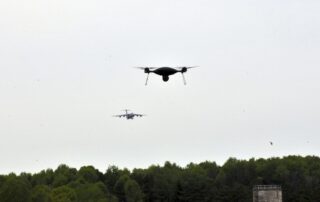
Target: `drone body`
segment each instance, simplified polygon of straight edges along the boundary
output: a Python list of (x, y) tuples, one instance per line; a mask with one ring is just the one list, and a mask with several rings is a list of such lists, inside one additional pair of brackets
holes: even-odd
[(119, 115), (114, 115), (114, 117), (119, 117), (120, 118), (124, 117), (128, 120), (131, 120), (129, 119), (133, 120), (135, 116), (136, 117), (139, 117), (146, 116), (142, 114), (128, 113), (129, 110), (127, 109), (123, 110), (127, 113)]
[(179, 67), (175, 68), (169, 67), (137, 67), (144, 70), (144, 72), (148, 74), (145, 85), (147, 85), (148, 79), (150, 73), (154, 73), (158, 75), (162, 76), (162, 80), (165, 82), (167, 82), (169, 80), (169, 76), (179, 72), (182, 74), (183, 80), (185, 85), (186, 85), (186, 81), (184, 76), (184, 72), (185, 74), (189, 68), (193, 68), (197, 66), (193, 66), (189, 67)]

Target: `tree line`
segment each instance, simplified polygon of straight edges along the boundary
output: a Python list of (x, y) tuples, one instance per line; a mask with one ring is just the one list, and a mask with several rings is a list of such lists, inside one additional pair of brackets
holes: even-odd
[(320, 158), (316, 156), (288, 156), (280, 158), (240, 160), (233, 158), (228, 159), (221, 167), (214, 162), (207, 161), (197, 164), (191, 163), (184, 167), (179, 166), (174, 163), (167, 162), (162, 165), (153, 165), (145, 169), (136, 168), (131, 171), (125, 168), (121, 169), (115, 166), (111, 166), (103, 173), (91, 166), (83, 166), (78, 170), (63, 164), (54, 170), (49, 169), (33, 174), (28, 173), (0, 175), (0, 202), (172, 202), (202, 202), (206, 201), (215, 202), (252, 202), (252, 189), (254, 185), (281, 185), (283, 194), (283, 201), (298, 202), (311, 202), (320, 201)]

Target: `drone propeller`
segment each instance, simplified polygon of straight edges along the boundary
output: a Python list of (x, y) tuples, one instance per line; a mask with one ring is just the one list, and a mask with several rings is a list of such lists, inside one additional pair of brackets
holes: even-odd
[(142, 69), (143, 70), (149, 67), (133, 67), (135, 68)]

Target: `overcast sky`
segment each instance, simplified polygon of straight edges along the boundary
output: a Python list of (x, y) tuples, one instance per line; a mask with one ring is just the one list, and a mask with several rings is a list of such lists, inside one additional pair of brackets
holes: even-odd
[[(154, 164), (162, 164), (167, 160), (183, 166), (191, 162), (215, 161), (221, 165), (230, 157), (242, 159), (291, 155), (318, 155), (320, 151), (320, 2), (316, 0), (164, 0), (54, 0), (5, 0), (0, 3), (0, 173), (19, 172), (36, 172), (48, 168), (55, 168), (62, 163), (78, 168), (84, 165), (92, 165), (104, 172), (109, 165), (132, 168), (137, 167), (144, 168)], [(181, 75), (175, 75), (165, 84), (158, 75), (150, 75), (148, 86), (144, 86), (146, 75), (134, 66), (179, 66), (196, 65), (201, 66), (187, 72), (186, 77), (188, 84), (184, 87)], [(129, 121), (112, 117), (126, 108), (149, 116)], [(268, 141), (275, 142), (272, 147)]]

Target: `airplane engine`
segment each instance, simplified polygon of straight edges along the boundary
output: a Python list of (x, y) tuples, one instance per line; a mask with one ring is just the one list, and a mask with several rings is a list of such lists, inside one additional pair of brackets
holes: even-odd
[(182, 74), (183, 73), (187, 72), (187, 67), (183, 67), (181, 70)]

